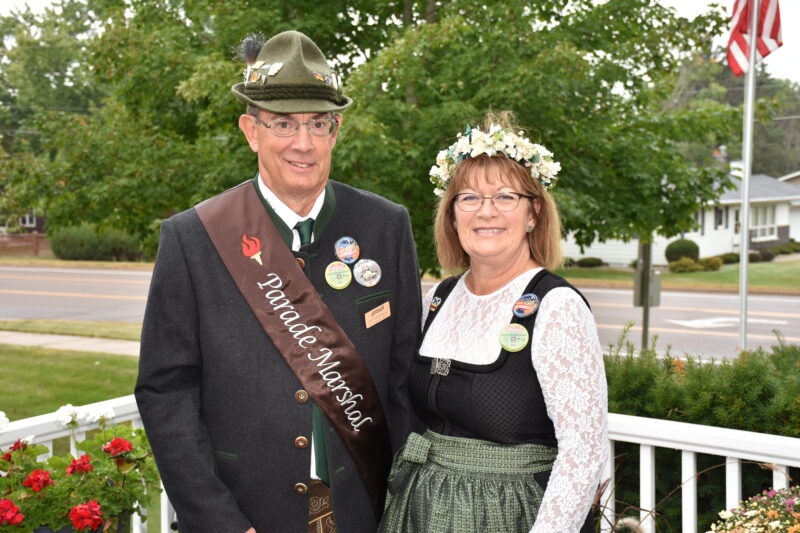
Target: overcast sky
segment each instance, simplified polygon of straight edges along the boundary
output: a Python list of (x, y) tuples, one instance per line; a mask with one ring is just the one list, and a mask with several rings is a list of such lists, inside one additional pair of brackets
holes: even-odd
[[(767, 57), (765, 61), (768, 72), (777, 77), (790, 79), (800, 84), (800, 0), (781, 0), (780, 4), (782, 27), (783, 46)], [(675, 8), (681, 16), (692, 17), (706, 10), (706, 6), (713, 0), (657, 0), (662, 4)], [(3, 0), (0, 4), (0, 14), (6, 14), (16, 7), (20, 7), (27, 4), (35, 10), (40, 10), (44, 7), (51, 4), (52, 0)], [(732, 11), (734, 0), (714, 0), (718, 3), (727, 6), (728, 12)], [(724, 45), (727, 40), (727, 35), (719, 39), (719, 45)]]

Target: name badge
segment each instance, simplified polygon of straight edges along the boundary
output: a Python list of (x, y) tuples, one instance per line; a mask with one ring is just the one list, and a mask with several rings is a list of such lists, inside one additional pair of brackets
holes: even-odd
[(369, 311), (364, 315), (366, 328), (370, 328), (376, 324), (391, 316), (390, 303), (391, 302), (387, 301), (385, 303)]

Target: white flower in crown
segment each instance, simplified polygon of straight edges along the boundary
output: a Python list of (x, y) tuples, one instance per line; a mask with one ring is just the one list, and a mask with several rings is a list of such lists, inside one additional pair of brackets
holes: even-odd
[(2, 432), (10, 423), (10, 421), (6, 415), (3, 411), (0, 411), (0, 432)]
[(82, 412), (82, 416), (87, 422), (98, 423), (102, 422), (105, 423), (109, 422), (115, 417), (115, 413), (112, 407), (98, 407), (93, 409), (86, 409)]
[(441, 198), (448, 184), (456, 165), (466, 158), (475, 157), (484, 154), (491, 156), (497, 153), (502, 153), (529, 169), (531, 177), (539, 180), (544, 188), (548, 189), (555, 185), (561, 165), (552, 159), (552, 153), (542, 145), (531, 143), (529, 139), (523, 136), (523, 132), (515, 133), (496, 124), (492, 124), (487, 132), (468, 127), (464, 134), (458, 133), (456, 142), (447, 149), (437, 153), (436, 163), (429, 171), (430, 180), (434, 186), (434, 193)]

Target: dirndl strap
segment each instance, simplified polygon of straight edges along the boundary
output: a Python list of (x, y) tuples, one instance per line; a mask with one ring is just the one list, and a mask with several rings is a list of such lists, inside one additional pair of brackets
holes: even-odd
[(396, 456), (388, 482), (389, 488), (386, 509), (379, 531), (383, 533), (426, 533), (467, 532), (496, 533), (527, 532), (533, 524), (543, 496), (543, 491), (533, 475), (550, 470), (557, 455), (557, 448), (534, 444), (502, 445), (481, 440), (446, 436), (428, 430), (423, 436), (412, 432), (406, 444)]

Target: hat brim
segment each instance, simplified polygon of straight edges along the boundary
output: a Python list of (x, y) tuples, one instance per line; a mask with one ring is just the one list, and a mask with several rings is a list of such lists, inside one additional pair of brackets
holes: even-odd
[(341, 111), (349, 107), (352, 103), (352, 99), (343, 95), (346, 101), (342, 106), (328, 100), (320, 99), (287, 99), (265, 100), (254, 100), (250, 98), (243, 93), (244, 83), (240, 82), (231, 87), (231, 91), (238, 100), (270, 112), (282, 114), (295, 113), (317, 113)]

